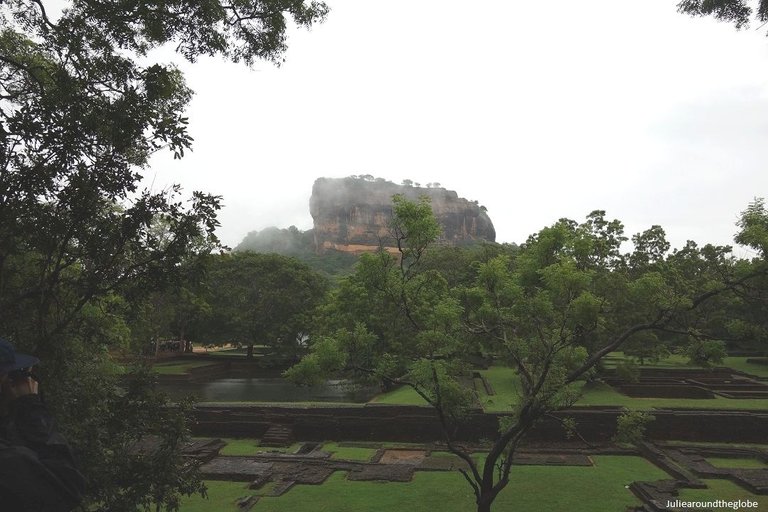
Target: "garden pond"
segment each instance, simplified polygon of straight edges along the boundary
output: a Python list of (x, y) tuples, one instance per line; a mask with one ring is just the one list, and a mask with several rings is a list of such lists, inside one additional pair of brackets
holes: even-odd
[(340, 402), (365, 403), (380, 391), (376, 388), (361, 388), (346, 381), (338, 380), (330, 380), (320, 385), (308, 387), (296, 385), (281, 377), (239, 377), (219, 377), (203, 380), (184, 382), (167, 382), (159, 384), (161, 389), (176, 398), (192, 395), (199, 401), (210, 402)]

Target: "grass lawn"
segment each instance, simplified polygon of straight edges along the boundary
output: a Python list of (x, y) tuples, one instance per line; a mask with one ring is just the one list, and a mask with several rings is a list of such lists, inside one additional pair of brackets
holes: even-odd
[(369, 461), (377, 451), (377, 450), (371, 448), (353, 447), (342, 447), (337, 444), (339, 443), (329, 442), (322, 445), (322, 450), (332, 453), (331, 459)]
[(512, 410), (512, 405), (518, 402), (520, 385), (518, 376), (511, 368), (500, 366), (493, 366), (486, 370), (479, 371), (487, 379), (496, 394), (490, 396), (482, 393), (480, 398), (483, 408), (488, 412), (502, 412)]
[(622, 406), (632, 409), (677, 408), (724, 409), (741, 409), (768, 410), (768, 399), (729, 399), (717, 396), (713, 399), (654, 398), (635, 398), (624, 395), (605, 383), (592, 383), (583, 387), (583, 395), (576, 405), (615, 405)]
[(403, 405), (427, 405), (426, 401), (420, 396), (409, 386), (402, 386), (391, 391), (377, 395), (370, 400), (370, 402), (377, 403)]
[(244, 456), (253, 455), (260, 452), (275, 452), (294, 453), (301, 445), (301, 443), (295, 443), (288, 447), (265, 447), (259, 446), (259, 440), (251, 438), (223, 438), (222, 440), (228, 444), (219, 451), (220, 455), (233, 456)]
[[(713, 399), (654, 398), (635, 398), (622, 394), (605, 383), (590, 383), (582, 388), (582, 397), (577, 401), (576, 406), (607, 405), (622, 406), (631, 409), (644, 410), (658, 408), (739, 409), (768, 410), (768, 399), (729, 399), (717, 396)], [(519, 378), (511, 368), (497, 366), (481, 371), (497, 393), (492, 396), (481, 394), (480, 399), (486, 412), (509, 412), (518, 399), (517, 393)], [(379, 403), (406, 405), (426, 405), (426, 402), (409, 387), (401, 387), (385, 394), (379, 395), (372, 400)]]
[(216, 363), (212, 363), (209, 361), (186, 361), (184, 362), (179, 362), (159, 363), (154, 365), (153, 368), (158, 374), (173, 375), (177, 375), (186, 374), (190, 368), (194, 368), (208, 366)]
[(762, 377), (768, 377), (768, 365), (755, 364), (745, 362), (749, 358), (743, 357), (726, 357), (723, 364), (725, 366), (757, 376)]
[(706, 460), (715, 467), (724, 468), (758, 469), (764, 469), (768, 467), (765, 463), (760, 460), (753, 458), (735, 458), (713, 457), (707, 457)]
[[(738, 510), (747, 511), (751, 511), (768, 512), (768, 496), (762, 496), (754, 495), (736, 484), (726, 480), (716, 479), (702, 480), (709, 487), (706, 489), (680, 489), (678, 499), (686, 501), (709, 501), (722, 500), (731, 501), (748, 499), (759, 504), (757, 508), (741, 508)], [(722, 510), (734, 510), (732, 509), (719, 509)]]
[[(498, 366), (481, 371), (494, 389), (496, 394), (492, 396), (480, 393), (480, 401), (485, 410), (491, 412), (511, 410), (511, 404), (517, 401), (516, 384), (519, 380), (512, 369)], [(427, 405), (426, 401), (408, 386), (402, 386), (389, 392), (377, 395), (370, 402), (403, 405)]]
[(246, 488), (248, 483), (242, 482), (214, 481), (206, 481), (207, 491), (207, 499), (197, 495), (184, 498), (179, 512), (235, 512), (239, 510), (236, 505), (237, 499), (257, 493)]
[(672, 440), (668, 440), (663, 442), (664, 445), (677, 446), (686, 446), (717, 447), (725, 446), (730, 447), (749, 448), (764, 449), (768, 448), (768, 445), (764, 444), (748, 443), (740, 443), (696, 442)]
[[(727, 367), (757, 376), (764, 377), (768, 377), (768, 365), (755, 364), (746, 362), (748, 357), (725, 357), (723, 363), (716, 366)], [(636, 363), (638, 368), (701, 368), (703, 367), (688, 364), (688, 359), (684, 356), (678, 354), (674, 354), (669, 357), (656, 363), (647, 363), (643, 365)], [(614, 368), (618, 363), (627, 359), (622, 352), (612, 352), (603, 359), (603, 365), (607, 368)]]
[[(521, 466), (514, 468), (510, 484), (497, 498), (494, 509), (498, 511), (537, 512), (544, 510), (577, 512), (618, 511), (640, 503), (625, 486), (636, 480), (656, 480), (669, 476), (641, 457), (611, 456), (595, 456), (595, 467)], [(469, 486), (458, 472), (417, 472), (412, 483), (346, 481), (344, 472), (336, 472), (323, 484), (318, 486), (298, 485), (281, 497), (263, 497), (252, 510), (256, 512), (397, 512), (404, 510), (416, 512), (438, 510), (442, 512), (466, 512), (474, 509), (474, 497)], [(206, 502), (201, 497), (186, 498), (180, 512), (219, 511), (226, 512), (236, 510), (234, 499), (255, 491), (245, 490), (245, 484), (216, 482), (209, 492), (208, 508), (202, 508)]]

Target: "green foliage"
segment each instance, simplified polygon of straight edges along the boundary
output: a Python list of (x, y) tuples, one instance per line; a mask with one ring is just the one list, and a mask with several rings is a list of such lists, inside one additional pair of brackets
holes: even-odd
[(280, 229), (276, 227), (269, 227), (262, 230), (249, 232), (235, 248), (234, 251), (245, 251), (271, 253), (275, 253), (290, 256), (294, 256), (308, 249), (311, 241), (306, 239), (303, 233), (294, 226), (284, 229)]
[(120, 377), (97, 356), (81, 352), (71, 353), (66, 367), (47, 368), (46, 380), (50, 382), (66, 382), (67, 386), (49, 386), (45, 388), (49, 403), (60, 423), (64, 433), (75, 449), (88, 483), (86, 509), (96, 512), (120, 512), (149, 511), (159, 507), (165, 510), (177, 510), (182, 496), (205, 492), (195, 467), (181, 456), (181, 446), (189, 439), (188, 420), (192, 405), (188, 400), (171, 404), (166, 396), (154, 389), (153, 375), (148, 368), (136, 367)]
[[(87, 509), (118, 511), (177, 509), (180, 495), (203, 490), (193, 468), (180, 457), (180, 444), (186, 435), (186, 403), (174, 408), (139, 375), (127, 384), (112, 374), (107, 351), (126, 347), (128, 338), (147, 338), (171, 331), (183, 332), (188, 319), (206, 308), (191, 281), (180, 278), (190, 260), (219, 246), (214, 232), (221, 198), (196, 191), (185, 201), (177, 185), (158, 192), (138, 188), (152, 154), (166, 149), (179, 159), (192, 147), (185, 112), (192, 95), (181, 72), (172, 65), (152, 62), (150, 51), (169, 43), (191, 62), (204, 54), (250, 63), (259, 58), (279, 63), (285, 50), (286, 16), (304, 27), (323, 20), (328, 8), (321, 2), (182, 0), (140, 2), (83, 0), (56, 3), (37, 0), (15, 0), (0, 3), (0, 239), (0, 334), (13, 340), (20, 349), (41, 356), (47, 391), (63, 427), (79, 451), (90, 483)], [(143, 454), (137, 445), (157, 438), (157, 448)], [(141, 320), (156, 305), (161, 307), (153, 319)], [(169, 298), (171, 291), (182, 298), (174, 304)]]
[(562, 419), (562, 426), (565, 431), (567, 439), (571, 439), (576, 435), (577, 431), (577, 424), (575, 418), (571, 417), (567, 417)]
[(458, 419), (465, 415), (468, 409), (474, 402), (474, 396), (471, 390), (455, 377), (462, 374), (461, 364), (456, 361), (433, 360), (424, 358), (413, 362), (408, 373), (408, 379), (420, 393), (426, 398), (427, 402), (431, 404), (453, 419)]
[(656, 333), (648, 331), (644, 331), (633, 335), (624, 345), (623, 350), (625, 354), (636, 358), (642, 366), (647, 361), (655, 363), (670, 356), (671, 354), (666, 344), (659, 339)]
[(266, 228), (260, 231), (254, 231), (247, 234), (234, 250), (236, 252), (248, 251), (260, 253), (274, 253), (296, 258), (315, 270), (329, 277), (341, 276), (351, 273), (353, 265), (357, 262), (358, 258), (356, 255), (334, 250), (326, 250), (321, 254), (315, 253), (313, 230), (301, 231), (293, 225), (286, 229), (279, 229), (275, 227)]
[(442, 230), (432, 211), (430, 200), (427, 196), (423, 196), (416, 202), (408, 201), (403, 195), (394, 195), (393, 200), (393, 214), (390, 226), (397, 245), (401, 253), (401, 265), (405, 265), (409, 268), (418, 264), (424, 250), (440, 236)]
[[(0, 332), (44, 356), (55, 350), (50, 346), (79, 316), (81, 309), (92, 299), (104, 296), (126, 285), (153, 287), (174, 275), (177, 265), (195, 239), (213, 237), (220, 198), (195, 191), (187, 205), (180, 200), (177, 185), (160, 192), (138, 190), (142, 169), (156, 150), (167, 149), (180, 158), (191, 145), (184, 111), (192, 95), (179, 71), (172, 66), (135, 59), (170, 41), (190, 61), (201, 55), (220, 55), (249, 63), (259, 57), (279, 63), (285, 50), (286, 15), (304, 27), (323, 20), (328, 10), (326, 4), (267, 0), (248, 2), (205, 1), (192, 9), (182, 0), (157, 4), (142, 2), (65, 2), (57, 19), (47, 17), (44, 1), (19, 0), (0, 4), (0, 91), (4, 105), (0, 119), (0, 187), (4, 199), (0, 207), (0, 309), (9, 314), (0, 319)], [(168, 225), (163, 237), (157, 235), (151, 227), (162, 217)]]
[(126, 303), (124, 298), (116, 294), (110, 294), (104, 297), (86, 304), (82, 307), (79, 330), (80, 335), (87, 345), (103, 349), (112, 348), (125, 348), (130, 344), (131, 330), (125, 318)]
[[(548, 412), (573, 404), (581, 397), (579, 381), (589, 377), (604, 355), (626, 346), (628, 355), (655, 362), (666, 355), (667, 347), (681, 342), (690, 332), (705, 345), (703, 364), (714, 360), (716, 354), (704, 333), (726, 329), (727, 311), (739, 312), (730, 319), (743, 317), (747, 289), (765, 290), (765, 261), (735, 261), (728, 247), (688, 245), (670, 254), (663, 230), (657, 226), (633, 237), (634, 252), (622, 255), (620, 246), (626, 239), (621, 222), (606, 220), (604, 211), (593, 211), (581, 225), (566, 218), (530, 237), (518, 250), (469, 253), (455, 252), (465, 266), (463, 273), (455, 270), (440, 253), (430, 261), (430, 246), (440, 235), (426, 199), (415, 203), (395, 196), (392, 229), (399, 251), (399, 259), (384, 252), (362, 256), (353, 274), (341, 282), (323, 311), (321, 325), (328, 338), (320, 338), (293, 372), (308, 381), (331, 372), (358, 379), (363, 375), (375, 375), (384, 384), (406, 384), (437, 410), (449, 440), (454, 425), (474, 399), (461, 384), (468, 359), (475, 354), (489, 354), (513, 369), (496, 388), (505, 390), (498, 406), (513, 413), (500, 421), (500, 435), (482, 466), (469, 468), (479, 509), (484, 511), (508, 482), (513, 452), (530, 428)], [(632, 413), (623, 422), (631, 437), (641, 435), (647, 416)], [(367, 342), (356, 346), (345, 341), (354, 329), (362, 329)], [(617, 370), (636, 380), (637, 369), (627, 365)], [(758, 316), (756, 308), (748, 322), (754, 322)]]
[[(438, 238), (440, 229), (426, 197), (415, 203), (396, 195), (393, 200), (393, 216), (391, 227), (401, 257), (396, 258), (385, 252), (362, 255), (354, 273), (340, 282), (323, 311), (321, 323), (327, 335), (316, 339), (311, 348), (311, 353), (286, 374), (294, 379), (316, 382), (324, 375), (341, 374), (360, 382), (377, 382), (384, 387), (406, 383), (433, 404), (440, 403), (452, 414), (460, 414), (471, 399), (456, 381), (462, 370), (461, 360), (464, 350), (458, 330), (461, 307), (451, 295), (446, 281), (435, 269), (423, 269), (422, 259), (428, 246)], [(323, 361), (331, 361), (338, 366), (323, 365)]]
[(640, 376), (640, 371), (638, 367), (631, 361), (627, 360), (619, 363), (616, 367), (616, 375), (621, 379), (626, 382), (631, 383), (638, 383)]
[(645, 432), (648, 424), (655, 420), (655, 417), (644, 411), (628, 411), (620, 415), (617, 419), (617, 432), (613, 440), (618, 443), (630, 444), (634, 444), (642, 441), (645, 436)]
[(629, 256), (629, 263), (631, 268), (636, 269), (645, 269), (657, 266), (661, 263), (670, 249), (670, 245), (666, 238), (665, 232), (661, 226), (655, 225), (649, 229), (641, 233), (632, 236), (632, 241), (634, 245), (634, 250)]
[(684, 347), (683, 352), (689, 359), (690, 364), (706, 367), (714, 366), (722, 363), (727, 354), (724, 342), (716, 340), (706, 340), (694, 337), (687, 346)]
[(516, 254), (518, 247), (513, 244), (507, 244), (501, 245), (488, 242), (480, 242), (472, 244), (457, 246), (439, 245), (430, 247), (425, 253), (422, 260), (422, 267), (424, 271), (431, 270), (437, 271), (446, 280), (449, 287), (454, 288), (460, 286), (471, 286), (474, 282), (479, 263), (486, 263), (495, 257), (504, 254), (511, 258)]
[(737, 224), (741, 230), (734, 239), (738, 243), (750, 247), (758, 251), (761, 256), (765, 257), (768, 253), (768, 211), (766, 211), (765, 203), (764, 199), (760, 198), (754, 200), (742, 214)]
[(249, 347), (248, 357), (252, 357), (252, 348), (255, 343), (274, 347), (279, 354), (294, 359), (302, 350), (313, 320), (314, 309), (326, 295), (327, 281), (307, 266), (295, 259), (275, 254), (240, 253), (224, 254), (213, 258), (206, 282), (210, 294), (211, 316), (207, 324), (206, 338), (214, 341), (238, 343)]
[(768, 0), (759, 0), (756, 14), (746, 0), (681, 0), (678, 4), (678, 11), (694, 16), (712, 16), (716, 19), (733, 23), (738, 30), (749, 25), (750, 19), (754, 16), (757, 21), (762, 23), (768, 21)]
[[(312, 352), (304, 357), (296, 364), (284, 372), (283, 376), (295, 383), (301, 385), (318, 385), (325, 381), (329, 376), (342, 371), (347, 365), (349, 354), (343, 349), (347, 346), (359, 344), (356, 340), (351, 343), (349, 339), (358, 335), (366, 340), (358, 345), (366, 344), (373, 338), (363, 329), (353, 333), (341, 329), (332, 336), (322, 336), (317, 338), (312, 345)], [(363, 358), (368, 359), (365, 355), (368, 350), (363, 349)]]

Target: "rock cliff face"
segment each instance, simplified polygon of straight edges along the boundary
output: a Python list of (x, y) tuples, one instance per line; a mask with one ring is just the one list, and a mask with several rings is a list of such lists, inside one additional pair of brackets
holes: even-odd
[(329, 178), (320, 178), (315, 181), (310, 202), (310, 211), (314, 221), (314, 239), (316, 252), (322, 252), (328, 249), (357, 253), (375, 250), (381, 244), (387, 245), (390, 241), (388, 226), (392, 213), (392, 195), (401, 194), (412, 201), (423, 195), (430, 197), (433, 210), (443, 229), (442, 242), (454, 244), (476, 240), (495, 241), (495, 230), (487, 213), (476, 204), (458, 196), (456, 192), (440, 188), (427, 188), (402, 186), (383, 180), (370, 181), (356, 178), (333, 179)]

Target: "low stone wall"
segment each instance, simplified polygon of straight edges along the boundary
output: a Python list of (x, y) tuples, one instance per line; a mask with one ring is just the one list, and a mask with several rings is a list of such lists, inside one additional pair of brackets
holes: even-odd
[(701, 399), (713, 398), (717, 395), (733, 399), (768, 398), (768, 387), (759, 377), (752, 377), (738, 371), (727, 368), (716, 368), (711, 370), (693, 369), (659, 369), (647, 368), (641, 370), (641, 374), (638, 382), (630, 383), (619, 379), (614, 372), (608, 373), (604, 380), (608, 384), (625, 394), (632, 397), (680, 398)]
[(615, 387), (624, 394), (631, 397), (646, 398), (673, 398), (696, 399), (714, 399), (715, 395), (709, 390), (702, 387), (690, 385), (670, 384), (622, 384)]
[[(193, 432), (197, 435), (229, 437), (261, 437), (273, 423), (291, 426), (295, 438), (307, 441), (337, 440), (350, 441), (438, 442), (442, 440), (442, 432), (435, 412), (430, 407), (384, 405), (295, 407), (261, 405), (223, 406), (202, 403), (196, 408)], [(659, 440), (672, 439), (690, 441), (745, 443), (765, 442), (765, 434), (768, 430), (768, 411), (733, 411), (671, 410), (651, 411), (655, 418), (647, 427), (648, 438)], [(567, 437), (559, 420), (569, 416), (576, 421), (578, 433), (587, 441), (598, 442), (610, 440), (615, 435), (616, 421), (623, 409), (615, 407), (599, 408), (576, 408), (560, 411), (538, 423), (527, 438), (538, 441), (562, 441)], [(453, 435), (458, 440), (478, 442), (495, 438), (498, 434), (498, 419), (503, 415), (472, 411)]]
[(690, 441), (742, 443), (765, 443), (768, 427), (768, 411), (750, 411), (742, 410), (726, 411), (684, 410), (669, 409), (665, 410), (651, 411), (656, 420), (648, 425), (647, 433), (649, 438), (659, 440), (672, 439)]
[[(231, 406), (198, 405), (195, 415), (197, 421), (192, 430), (196, 435), (219, 436), (244, 436), (261, 437), (272, 424), (283, 424), (292, 427), (294, 438), (308, 441), (341, 440), (367, 440), (428, 442), (441, 439), (440, 426), (435, 412), (430, 407), (365, 405), (361, 406), (320, 406), (316, 407), (255, 405)], [(458, 439), (492, 438), (497, 430), (495, 416), (476, 413), (470, 415), (466, 424), (457, 434)]]

